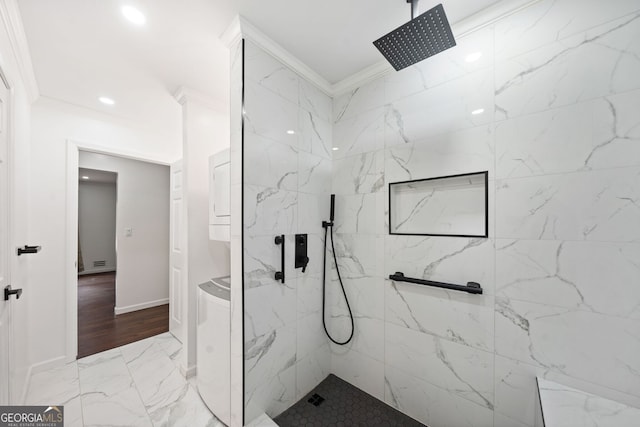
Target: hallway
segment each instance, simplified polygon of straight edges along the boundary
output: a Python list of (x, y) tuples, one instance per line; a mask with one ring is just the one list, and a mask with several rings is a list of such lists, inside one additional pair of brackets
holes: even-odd
[(114, 316), (115, 298), (115, 282), (116, 272), (78, 276), (78, 359), (97, 353), (167, 332), (169, 327), (169, 305), (164, 305)]
[(57, 368), (35, 374), (31, 379), (25, 404), (41, 405), (62, 404), (65, 411), (65, 427), (75, 427), (103, 425), (122, 426), (196, 426), (219, 427), (223, 426), (208, 410), (198, 395), (194, 378), (188, 381), (179, 373), (180, 344), (171, 334), (165, 333), (144, 340), (96, 354)]

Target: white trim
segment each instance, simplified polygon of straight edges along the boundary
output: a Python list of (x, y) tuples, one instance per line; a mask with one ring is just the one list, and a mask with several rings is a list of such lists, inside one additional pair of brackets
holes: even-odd
[(104, 273), (117, 271), (115, 267), (103, 267), (105, 268), (101, 268), (86, 270), (86, 269), (82, 272), (78, 272), (78, 276), (79, 276)]
[(114, 314), (117, 315), (145, 309), (167, 304), (169, 304), (169, 298), (163, 298), (163, 299), (142, 303), (132, 305), (123, 307), (114, 307)]
[(78, 347), (77, 336), (77, 263), (78, 217), (78, 180), (79, 154), (80, 150), (110, 155), (163, 165), (170, 165), (170, 163), (138, 153), (115, 149), (90, 142), (67, 139), (66, 206), (66, 270), (65, 274), (67, 286), (66, 291), (66, 362), (76, 361)]
[(9, 42), (13, 51), (20, 75), (25, 87), (29, 101), (34, 102), (39, 96), (39, 90), (32, 63), (29, 49), (25, 33), (17, 2), (16, 0), (5, 0), (0, 3), (0, 15), (8, 34)]
[(37, 373), (42, 372), (62, 366), (66, 363), (66, 356), (60, 356), (55, 358), (54, 358), (40, 362), (30, 365), (27, 371), (24, 390), (21, 395), (21, 399), (20, 404), (24, 405), (26, 402), (27, 396), (31, 383), (32, 376)]
[(201, 104), (217, 111), (227, 112), (229, 108), (228, 105), (212, 97), (208, 96), (188, 87), (182, 86), (173, 94), (173, 96), (179, 104), (183, 105), (187, 102), (195, 102)]
[[(265, 51), (283, 63), (331, 97), (335, 97), (353, 90), (390, 73), (394, 70), (389, 63), (383, 60), (353, 74), (333, 84), (328, 81), (266, 35), (240, 15), (236, 15), (228, 27), (220, 37), (221, 41), (228, 47), (232, 46), (237, 40), (243, 37), (252, 41)], [(542, 0), (503, 0), (464, 19), (452, 25), (452, 31), (457, 39), (463, 38), (498, 21), (529, 7)]]
[(195, 376), (197, 372), (197, 368), (195, 364), (189, 367), (185, 370), (183, 366), (181, 364), (180, 366), (180, 371), (183, 376), (187, 379), (188, 379)]
[(273, 40), (267, 36), (243, 17), (238, 14), (233, 20), (221, 37), (222, 41), (228, 46), (241, 37), (250, 40), (271, 55), (286, 65), (329, 96), (333, 95), (331, 83)]

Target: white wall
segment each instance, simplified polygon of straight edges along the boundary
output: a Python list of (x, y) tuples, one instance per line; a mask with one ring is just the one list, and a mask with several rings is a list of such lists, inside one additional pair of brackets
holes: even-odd
[(156, 130), (142, 127), (135, 123), (112, 116), (58, 102), (41, 97), (33, 106), (31, 129), (31, 168), (39, 173), (31, 177), (31, 190), (28, 200), (29, 206), (30, 241), (42, 245), (43, 249), (37, 258), (32, 258), (30, 276), (33, 281), (33, 292), (39, 298), (28, 299), (31, 312), (40, 314), (30, 319), (29, 324), (31, 329), (29, 334), (31, 363), (36, 363), (65, 356), (66, 326), (66, 294), (67, 286), (65, 273), (68, 267), (65, 253), (66, 237), (66, 185), (67, 163), (66, 152), (68, 139), (104, 146), (116, 152), (132, 154), (144, 158), (162, 161), (169, 163), (181, 157), (181, 129), (180, 106), (176, 103), (175, 123), (160, 124)]
[(188, 370), (194, 368), (196, 361), (197, 286), (213, 277), (226, 276), (230, 274), (230, 258), (229, 243), (210, 241), (208, 236), (209, 220), (209, 179), (208, 160), (211, 155), (229, 147), (229, 116), (226, 110), (217, 106), (199, 94), (185, 90), (179, 100), (182, 104), (183, 126), (183, 156), (184, 196), (186, 200), (188, 240), (187, 254), (188, 274), (184, 312), (186, 316), (186, 334), (182, 333), (188, 350), (183, 353), (183, 369)]
[[(79, 181), (78, 208), (78, 221), (79, 239), (84, 267), (83, 271), (78, 274), (89, 274), (116, 270), (116, 206), (117, 192), (115, 183), (96, 183)], [(105, 266), (99, 267), (94, 267), (94, 261), (105, 261)]]
[[(244, 72), (244, 129), (243, 142), (244, 168), (243, 172), (244, 222), (242, 231), (244, 238), (244, 255), (245, 421), (250, 422), (262, 412), (274, 417), (306, 394), (330, 373), (330, 355), (328, 341), (322, 328), (322, 272), (323, 238), (322, 219), (328, 220), (331, 183), (331, 99), (306, 80), (272, 57), (251, 41), (245, 41)], [(309, 263), (305, 272), (294, 268), (294, 237), (296, 233), (307, 234)], [(280, 246), (274, 245), (274, 236), (285, 233), (285, 284), (275, 280), (275, 272), (281, 270)]]
[[(115, 313), (118, 314), (168, 302), (169, 286), (169, 171), (168, 166), (94, 153), (80, 151), (79, 167), (118, 173), (117, 187), (116, 232), (117, 264)], [(127, 232), (128, 228), (132, 231), (131, 236)]]
[[(456, 47), (419, 64), (377, 80), (334, 100), (334, 114), (333, 191), (338, 194), (336, 204), (337, 247), (342, 275), (356, 318), (355, 340), (345, 347), (332, 346), (332, 372), (428, 425), (533, 426), (537, 375), (636, 406), (640, 406), (640, 287), (640, 212), (636, 203), (640, 200), (640, 117), (640, 36), (639, 3), (623, 0), (604, 3), (597, 0), (544, 0), (459, 40)], [(489, 170), (489, 239), (388, 235), (387, 183), (484, 170)], [(415, 277), (460, 284), (475, 280), (484, 287), (482, 296), (387, 280), (396, 271)], [(349, 329), (340, 290), (332, 287), (332, 332), (345, 334)], [(466, 63), (467, 54), (482, 51), (479, 61)], [(483, 114), (470, 114), (483, 107)]]
[[(22, 31), (21, 25), (16, 26), (17, 21), (9, 23), (8, 18), (12, 11), (17, 12), (17, 5), (13, 2), (1, 2), (0, 9), (2, 16), (0, 23), (0, 66), (11, 87), (11, 105), (9, 106), (11, 119), (10, 156), (9, 174), (10, 178), (11, 223), (9, 241), (9, 247), (14, 248), (28, 244), (36, 244), (30, 237), (28, 224), (29, 200), (25, 195), (29, 194), (30, 184), (30, 127), (31, 103), (25, 84), (27, 77), (22, 73), (28, 71), (20, 66), (21, 58), (16, 57), (16, 48), (14, 35)], [(11, 402), (20, 405), (22, 396), (25, 391), (29, 365), (29, 348), (28, 339), (30, 331), (28, 327), (31, 317), (30, 301), (37, 298), (29, 277), (29, 270), (35, 258), (11, 256), (10, 260), (11, 276), (11, 284), (13, 288), (22, 288), (24, 292), (22, 299), (12, 301), (12, 314), (14, 329), (12, 355)]]

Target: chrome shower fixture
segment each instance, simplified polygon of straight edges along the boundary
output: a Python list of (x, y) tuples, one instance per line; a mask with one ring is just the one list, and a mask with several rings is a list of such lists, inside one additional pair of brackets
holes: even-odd
[(440, 4), (416, 17), (418, 0), (405, 0), (411, 4), (412, 20), (373, 42), (373, 43), (394, 68), (398, 71), (439, 53), (456, 45), (451, 29), (442, 4)]

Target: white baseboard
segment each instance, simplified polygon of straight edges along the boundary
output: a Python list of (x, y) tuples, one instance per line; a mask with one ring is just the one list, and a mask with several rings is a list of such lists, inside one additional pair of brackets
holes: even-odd
[(21, 404), (25, 404), (32, 376), (37, 373), (41, 372), (61, 366), (63, 366), (66, 362), (66, 356), (61, 356), (54, 358), (40, 362), (30, 365), (27, 371), (25, 385), (21, 397)]
[(114, 310), (115, 315), (118, 315), (135, 311), (153, 307), (164, 305), (169, 303), (169, 298), (165, 298), (159, 300), (142, 303), (128, 306), (120, 307), (115, 307)]
[(103, 273), (112, 272), (116, 272), (117, 269), (113, 267), (104, 267), (106, 268), (87, 269), (89, 270), (86, 269), (82, 272), (78, 272), (78, 276)]
[(196, 365), (193, 365), (188, 368), (187, 367), (186, 371), (182, 365), (180, 365), (180, 370), (183, 376), (187, 379), (188, 379), (195, 376), (196, 374)]

